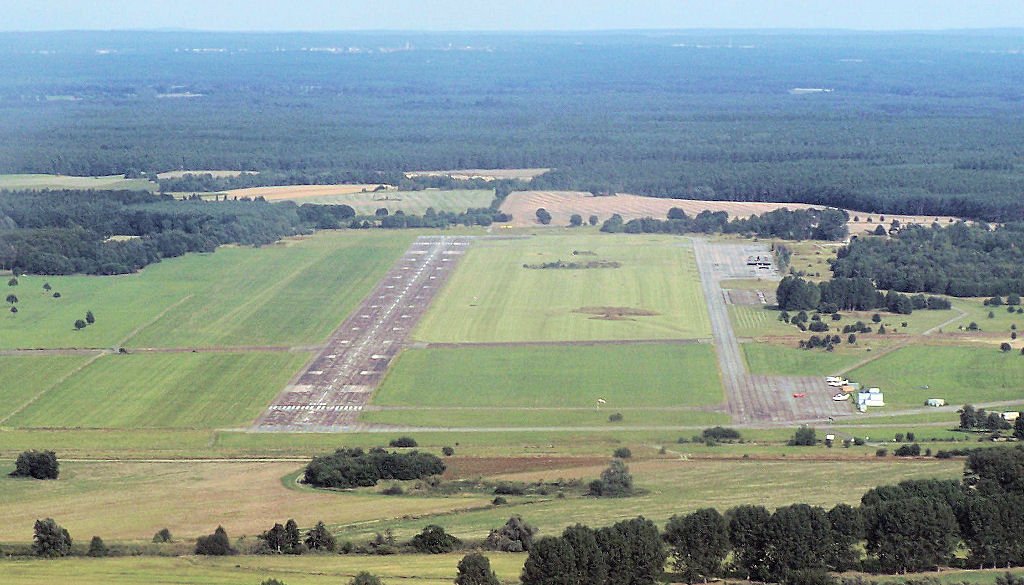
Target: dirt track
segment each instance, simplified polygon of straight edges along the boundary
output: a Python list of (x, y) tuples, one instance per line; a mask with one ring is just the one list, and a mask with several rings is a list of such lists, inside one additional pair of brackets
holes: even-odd
[[(770, 376), (751, 375), (747, 372), (746, 363), (731, 323), (721, 283), (724, 278), (765, 277), (764, 271), (746, 266), (745, 259), (751, 255), (770, 256), (770, 251), (763, 244), (711, 244), (702, 239), (694, 238), (694, 247), (703, 290), (708, 309), (729, 412), (736, 423), (777, 423), (810, 420), (822, 420), (852, 414), (849, 405), (832, 401), (829, 389), (822, 378)], [(802, 398), (794, 398), (795, 393), (807, 394)]]
[(405, 345), (409, 334), (451, 273), (472, 240), (464, 237), (420, 236), (351, 316), (333, 333), (326, 346), (286, 388), (256, 422), (253, 431), (328, 432), (352, 430), (359, 413), (368, 402), (391, 361)]

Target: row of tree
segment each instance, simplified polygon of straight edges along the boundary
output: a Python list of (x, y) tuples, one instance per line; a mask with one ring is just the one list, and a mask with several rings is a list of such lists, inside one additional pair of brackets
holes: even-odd
[(726, 212), (702, 211), (692, 218), (679, 208), (671, 208), (665, 221), (648, 217), (625, 221), (617, 213), (602, 224), (601, 231), (609, 233), (670, 233), (674, 234), (697, 233), (724, 233), (798, 240), (812, 239), (816, 240), (837, 241), (845, 239), (848, 233), (846, 225), (848, 217), (845, 211), (834, 209), (810, 209), (790, 210), (785, 208), (743, 218), (735, 218), (730, 221)]

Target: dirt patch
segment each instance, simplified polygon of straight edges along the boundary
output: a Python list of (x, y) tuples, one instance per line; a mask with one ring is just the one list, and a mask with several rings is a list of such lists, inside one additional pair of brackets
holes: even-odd
[(607, 458), (603, 457), (476, 457), (460, 458), (445, 459), (447, 469), (443, 475), (444, 479), (461, 479), (532, 472), (590, 467), (607, 464)]
[(627, 307), (582, 307), (572, 312), (591, 315), (591, 319), (615, 321), (628, 320), (636, 320), (632, 317), (651, 316), (657, 316), (660, 314), (650, 310)]

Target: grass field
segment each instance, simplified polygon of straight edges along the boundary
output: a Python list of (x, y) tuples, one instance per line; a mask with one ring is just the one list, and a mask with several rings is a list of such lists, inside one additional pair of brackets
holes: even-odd
[(844, 346), (832, 352), (827, 352), (821, 349), (811, 350), (803, 350), (796, 347), (762, 343), (745, 343), (741, 345), (744, 352), (750, 372), (756, 374), (768, 374), (794, 376), (825, 376), (850, 366), (870, 356), (864, 349)]
[[(61, 384), (44, 392), (31, 404), (7, 420), (5, 425), (19, 427), (154, 428), (172, 427), (203, 428), (246, 424), (252, 421), (283, 387), (291, 376), (312, 356), (308, 353), (266, 352), (262, 353), (192, 353), (113, 355), (101, 357)], [(29, 384), (19, 384), (21, 403), (39, 391), (39, 387)]]
[[(653, 408), (620, 411), (612, 407), (601, 410), (592, 409), (585, 410), (475, 409), (446, 409), (426, 410), (422, 409), (371, 411), (362, 413), (360, 421), (403, 426), (453, 428), (494, 428), (501, 429), (563, 427), (589, 427), (620, 428), (655, 426), (673, 426), (680, 427), (726, 425), (732, 420), (727, 413), (719, 412), (709, 412), (698, 410), (669, 410)], [(609, 415), (617, 412), (623, 415), (623, 420), (615, 423), (609, 422)]]
[[(79, 585), (256, 585), (266, 579), (276, 578), (290, 585), (338, 585), (348, 583), (357, 572), (367, 571), (379, 576), (387, 583), (406, 583), (418, 585), (450, 585), (455, 578), (457, 565), (464, 552), (440, 555), (404, 555), (399, 558), (393, 557), (322, 555), (305, 555), (301, 557), (277, 556), (145, 558), (63, 559), (46, 561), (32, 560), (0, 560), (0, 570), (4, 575), (6, 585), (35, 585), (39, 583), (72, 583)], [(492, 568), (503, 582), (517, 582), (526, 554), (487, 553)]]
[(27, 401), (28, 394), (52, 387), (89, 360), (89, 356), (48, 356), (44, 357), (2, 356), (0, 360), (0, 396), (0, 419), (4, 418)]
[[(255, 346), (317, 343), (326, 337), (365, 296), (410, 243), (413, 236), (404, 232), (326, 232), (261, 248), (223, 247), (208, 255), (193, 254), (155, 264), (136, 274), (112, 277), (82, 276), (23, 276), (18, 287), (9, 287), (19, 298), (19, 314), (0, 316), (0, 348), (109, 347), (120, 345), (131, 347)], [(74, 331), (73, 322), (93, 310), (97, 323), (81, 331)], [(43, 291), (44, 282), (63, 295), (57, 300)]]
[(383, 405), (418, 406), (543, 407), (594, 407), (598, 398), (607, 400), (606, 408), (657, 406), (696, 406), (720, 404), (724, 399), (713, 348), (709, 345), (638, 344), (634, 345), (481, 347), (445, 349), (408, 350), (400, 356), (377, 393), (373, 403)]
[(779, 311), (762, 306), (729, 305), (728, 309), (733, 327), (737, 336), (742, 337), (777, 336), (790, 336), (799, 334), (798, 330), (793, 326), (778, 320)]
[(484, 208), (490, 205), (494, 197), (494, 190), (447, 190), (430, 189), (418, 191), (385, 191), (374, 193), (359, 193), (305, 197), (296, 200), (301, 203), (348, 205), (354, 208), (357, 214), (366, 215), (373, 215), (378, 208), (387, 208), (391, 214), (400, 210), (407, 214), (423, 215), (427, 208), (433, 207), (437, 211), (463, 212), (470, 208)]
[(146, 179), (125, 179), (123, 175), (118, 175), (94, 177), (84, 177), (42, 174), (8, 174), (0, 176), (0, 190), (90, 190), (132, 190), (153, 191), (157, 186)]
[(951, 346), (909, 346), (895, 351), (850, 372), (849, 377), (867, 385), (880, 387), (884, 392), (886, 404), (892, 407), (907, 407), (922, 406), (927, 398), (943, 398), (951, 405), (980, 402), (1018, 400), (1024, 398), (1024, 358), (1016, 352), (1001, 353), (996, 348)]
[[(590, 235), (557, 235), (518, 240), (485, 240), (476, 242), (413, 335), (419, 340), (441, 342), (552, 341), (709, 338), (710, 328), (692, 251), (687, 241), (681, 238)], [(621, 261), (622, 267), (579, 270), (559, 269), (525, 269), (522, 265), (558, 261)], [(608, 307), (647, 310), (657, 315), (608, 319), (574, 311), (589, 307)], [(597, 255), (572, 256), (573, 251), (590, 251)]]

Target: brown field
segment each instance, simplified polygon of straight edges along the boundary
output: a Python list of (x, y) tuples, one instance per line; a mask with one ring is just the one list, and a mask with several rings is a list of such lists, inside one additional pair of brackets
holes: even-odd
[(390, 185), (367, 184), (341, 184), (339, 185), (304, 185), (257, 187), (229, 190), (224, 193), (230, 196), (257, 198), (261, 196), (268, 201), (300, 200), (309, 198), (362, 193), (367, 193), (367, 201), (372, 201), (373, 190), (381, 186), (388, 190), (395, 189)]
[(239, 176), (244, 172), (258, 175), (258, 171), (213, 170), (179, 170), (175, 171), (169, 171), (156, 174), (159, 179), (174, 179), (181, 178), (186, 175), (203, 175), (208, 174), (216, 178), (226, 178)]
[(575, 213), (582, 215), (585, 221), (589, 215), (597, 215), (602, 222), (617, 212), (626, 220), (647, 217), (664, 219), (669, 209), (679, 207), (692, 216), (704, 210), (725, 211), (732, 217), (746, 217), (782, 208), (799, 209), (814, 207), (806, 204), (792, 203), (737, 202), (667, 199), (624, 194), (607, 197), (596, 197), (584, 192), (542, 191), (513, 192), (503, 203), (501, 210), (513, 215), (512, 225), (520, 227), (538, 226), (535, 216), (537, 208), (544, 207), (552, 216), (551, 225), (558, 226), (568, 225), (570, 216)]
[[(880, 223), (888, 228), (893, 220), (897, 220), (904, 225), (914, 224), (928, 226), (935, 222), (945, 226), (958, 220), (958, 218), (947, 216), (931, 216), (888, 214), (868, 213), (848, 210), (851, 220), (848, 224), (850, 235), (859, 235), (875, 230)], [(852, 221), (857, 217), (860, 221)], [(872, 221), (868, 222), (869, 217)]]
[(489, 181), (506, 179), (517, 180), (530, 180), (551, 170), (547, 168), (526, 168), (524, 169), (472, 169), (429, 171), (413, 171), (405, 173), (407, 178), (439, 176), (447, 176), (456, 180), (463, 180), (480, 179)]

